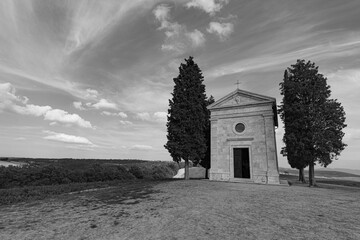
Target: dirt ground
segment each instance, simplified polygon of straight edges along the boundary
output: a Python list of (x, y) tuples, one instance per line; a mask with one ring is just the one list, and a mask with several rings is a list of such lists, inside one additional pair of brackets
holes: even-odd
[(228, 239), (360, 239), (360, 189), (348, 187), (324, 188), (312, 188), (297, 186), (275, 186), (239, 183), (215, 182), (204, 180), (171, 180), (150, 182), (140, 181), (101, 190), (70, 194), (65, 194), (55, 198), (32, 202), (0, 207), (0, 239), (67, 239)]

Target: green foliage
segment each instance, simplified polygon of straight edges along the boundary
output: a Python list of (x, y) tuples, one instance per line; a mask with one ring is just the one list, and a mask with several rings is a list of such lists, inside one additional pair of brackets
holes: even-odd
[(189, 160), (197, 163), (204, 158), (207, 147), (205, 135), (208, 118), (207, 115), (205, 88), (201, 71), (197, 64), (193, 61), (193, 57), (189, 57), (189, 59), (185, 59), (186, 63), (181, 63), (178, 77), (173, 79), (175, 84), (171, 100), (169, 100), (169, 104), (167, 128), (168, 132), (167, 138), (168, 140), (165, 147), (168, 150), (174, 161), (179, 162), (183, 159), (187, 162)]
[(129, 172), (133, 175), (138, 179), (161, 179), (170, 178), (177, 174), (178, 169), (179, 169), (177, 164), (173, 162), (155, 162), (151, 164), (147, 164), (129, 165)]
[(64, 158), (56, 159), (36, 158), (12, 158), (7, 160), (11, 161), (20, 162), (24, 162), (29, 164), (32, 166), (55, 166), (62, 167), (68, 169), (76, 170), (85, 169), (90, 167), (94, 164), (107, 165), (119, 165), (137, 164), (149, 162), (144, 160), (126, 159), (82, 159)]
[[(210, 156), (211, 158), (211, 131), (210, 114), (210, 110), (207, 109), (206, 113), (206, 117), (207, 121), (206, 122), (205, 132), (205, 136), (207, 148), (205, 155), (205, 157), (201, 160), (200, 165), (205, 168), (208, 169), (210, 169), (211, 165)], [(208, 106), (213, 103), (215, 102), (215, 100), (213, 96), (210, 96), (206, 101), (206, 106)]]
[(172, 162), (144, 162), (144, 163), (117, 165), (110, 165), (97, 163), (88, 165), (82, 169), (70, 169), (57, 165), (52, 166), (47, 164), (40, 166), (36, 165), (32, 165), (21, 167), (16, 167), (12, 166), (6, 167), (0, 167), (0, 188), (8, 188), (30, 186), (54, 185), (74, 183), (107, 181), (137, 179), (157, 179), (172, 178), (177, 173), (178, 167), (176, 163)]
[(283, 95), (283, 100), (279, 108), (280, 117), (284, 123), (285, 129), (285, 133), (283, 139), (285, 146), (282, 150), (282, 154), (287, 157), (291, 167), (300, 169), (309, 166), (313, 171), (313, 166), (316, 162), (325, 167), (340, 155), (340, 152), (347, 146), (342, 141), (344, 134), (342, 130), (346, 127), (345, 120), (345, 113), (343, 108), (337, 100), (329, 99), (331, 92), (327, 80), (322, 74), (318, 73), (318, 67), (313, 63), (309, 61), (297, 60), (297, 63), (286, 70), (284, 74), (284, 80), (280, 85), (281, 94)]

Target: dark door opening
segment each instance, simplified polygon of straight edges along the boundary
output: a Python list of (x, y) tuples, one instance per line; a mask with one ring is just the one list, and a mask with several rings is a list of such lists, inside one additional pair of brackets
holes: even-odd
[(250, 172), (249, 153), (249, 148), (235, 148), (233, 149), (234, 163), (234, 178), (250, 178)]

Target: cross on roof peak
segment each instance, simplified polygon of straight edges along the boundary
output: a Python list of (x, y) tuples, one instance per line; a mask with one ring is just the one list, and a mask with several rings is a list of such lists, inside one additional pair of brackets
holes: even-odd
[(237, 85), (237, 89), (239, 89), (239, 84), (240, 86), (241, 82), (240, 83), (238, 79), (236, 85)]

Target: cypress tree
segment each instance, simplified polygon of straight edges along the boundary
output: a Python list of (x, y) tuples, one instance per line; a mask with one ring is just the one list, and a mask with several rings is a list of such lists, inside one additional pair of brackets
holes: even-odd
[[(208, 178), (208, 170), (210, 169), (211, 165), (211, 129), (210, 116), (210, 112), (207, 108), (206, 110), (206, 119), (205, 136), (207, 148), (205, 155), (205, 157), (201, 160), (200, 165), (205, 168), (206, 168), (206, 174), (205, 178)], [(211, 96), (206, 100), (206, 104), (207, 106), (215, 102), (215, 100), (213, 96)]]
[(180, 64), (178, 77), (173, 79), (175, 84), (171, 100), (170, 98), (169, 103), (167, 129), (168, 132), (167, 137), (168, 140), (165, 147), (169, 152), (174, 161), (179, 162), (183, 159), (185, 162), (185, 179), (189, 179), (189, 161), (196, 163), (200, 162), (204, 158), (207, 148), (205, 135), (208, 118), (206, 105), (207, 106), (205, 91), (204, 79), (201, 71), (197, 64), (193, 60), (191, 56), (187, 59), (185, 59), (185, 63)]
[(309, 166), (309, 186), (315, 186), (314, 167), (316, 163), (326, 167), (341, 154), (339, 153), (347, 146), (342, 141), (344, 134), (342, 129), (346, 127), (345, 120), (345, 111), (339, 102), (335, 99), (330, 99), (331, 91), (326, 79), (322, 74), (318, 73), (318, 68), (313, 62), (302, 60), (297, 60), (297, 63), (286, 70), (284, 76), (284, 80), (280, 85), (281, 93), (284, 97), (279, 109), (281, 119), (283, 120), (285, 128), (285, 133), (283, 139), (285, 146), (282, 150), (282, 154), (287, 156), (290, 166), (300, 169)]

